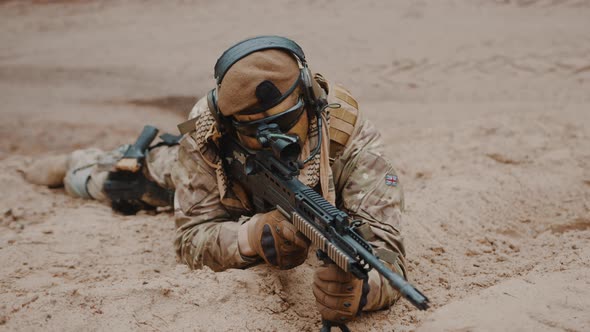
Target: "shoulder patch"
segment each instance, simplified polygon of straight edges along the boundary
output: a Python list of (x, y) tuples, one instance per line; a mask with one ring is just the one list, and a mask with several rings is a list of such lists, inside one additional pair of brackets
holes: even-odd
[(389, 186), (397, 187), (399, 181), (397, 175), (391, 174), (386, 174), (385, 179), (385, 184)]

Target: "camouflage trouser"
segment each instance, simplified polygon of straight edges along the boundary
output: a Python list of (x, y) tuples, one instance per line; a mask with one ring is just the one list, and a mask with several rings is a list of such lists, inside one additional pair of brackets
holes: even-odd
[(96, 200), (109, 203), (109, 200), (103, 190), (104, 183), (107, 178), (109, 172), (118, 160), (122, 157), (128, 146), (124, 145), (116, 149), (106, 152), (99, 149), (93, 148), (78, 150), (70, 154), (67, 165), (68, 169), (64, 181), (64, 185), (66, 192), (72, 196)]
[[(64, 181), (65, 191), (72, 196), (101, 201), (107, 203), (111, 203), (103, 189), (109, 172), (113, 167), (122, 157), (129, 145), (123, 145), (115, 149), (107, 152), (94, 148), (78, 150), (70, 154), (67, 165), (67, 172)], [(157, 148), (150, 150), (146, 156), (145, 165), (143, 172), (146, 177), (160, 186), (169, 189), (174, 189), (174, 185), (171, 178), (171, 170), (175, 163), (177, 158), (177, 146), (162, 146)]]

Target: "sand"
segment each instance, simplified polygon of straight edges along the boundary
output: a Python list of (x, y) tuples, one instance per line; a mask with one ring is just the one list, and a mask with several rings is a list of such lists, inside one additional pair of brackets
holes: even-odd
[(278, 272), (264, 266), (215, 273), (208, 269), (193, 271), (176, 262), (173, 250), (174, 226), (170, 213), (124, 217), (97, 203), (68, 197), (62, 189), (49, 189), (25, 183), (19, 171), (37, 157), (88, 147), (108, 149), (133, 140), (145, 123), (173, 133), (195, 101), (213, 87), (212, 66), (223, 50), (240, 39), (261, 34), (281, 34), (297, 40), (304, 47), (312, 69), (348, 87), (357, 97), (363, 113), (382, 130), (388, 152), (405, 187), (407, 208), (401, 229), (406, 239), (411, 280), (432, 299), (433, 309), (420, 313), (404, 301), (387, 310), (363, 316), (349, 326), (354, 331), (588, 331), (590, 327), (590, 32), (590, 1), (562, 0), (305, 1), (73, 1), (0, 1), (0, 200), (0, 330), (105, 331), (139, 330), (144, 331), (318, 331), (320, 324), (310, 287), (314, 258), (292, 271)]

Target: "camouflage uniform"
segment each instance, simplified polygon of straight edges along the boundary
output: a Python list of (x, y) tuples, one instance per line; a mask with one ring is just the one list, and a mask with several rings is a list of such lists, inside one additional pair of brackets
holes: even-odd
[[(97, 200), (109, 204), (110, 202), (103, 189), (105, 180), (107, 179), (108, 173), (122, 156), (127, 149), (129, 145), (124, 145), (107, 152), (94, 148), (78, 150), (71, 153), (67, 159), (67, 171), (64, 180), (64, 185), (66, 192), (72, 196)], [(176, 163), (178, 146), (161, 146), (150, 150), (146, 157), (145, 167), (142, 170), (145, 176), (150, 180), (154, 181), (160, 186), (167, 189), (174, 189), (174, 184), (171, 178), (171, 171)], [(85, 190), (81, 189), (84, 185), (80, 186), (78, 182), (81, 177), (85, 182)]]
[[(195, 130), (185, 135), (178, 146), (164, 146), (153, 149), (148, 153), (143, 171), (147, 178), (168, 189), (175, 189), (174, 211), (177, 230), (175, 249), (180, 260), (194, 269), (207, 266), (216, 271), (232, 268), (244, 268), (262, 260), (241, 255), (238, 248), (238, 228), (253, 215), (248, 200), (238, 186), (229, 185), (221, 167), (215, 139), (218, 134), (214, 127), (214, 121), (209, 112), (206, 98), (202, 98), (194, 107), (189, 117), (197, 118)], [(329, 152), (330, 158), (327, 172), (329, 187), (319, 185), (322, 174), (321, 163), (318, 156), (305, 167), (300, 177), (302, 182), (319, 191), (330, 201), (356, 219), (362, 219), (371, 226), (367, 236), (377, 253), (391, 269), (406, 276), (404, 259), (405, 251), (399, 228), (404, 202), (402, 189), (397, 179), (396, 171), (384, 156), (383, 145), (379, 133), (369, 121), (363, 119), (354, 98), (343, 88), (331, 85), (318, 74), (316, 79), (327, 93), (328, 103), (338, 103), (342, 107), (330, 110), (326, 132), (330, 138)], [(75, 151), (69, 156), (67, 173), (64, 182), (67, 193), (75, 196), (90, 198), (110, 203), (102, 188), (109, 170), (123, 154), (127, 145), (109, 152), (93, 149)], [(374, 310), (390, 306), (400, 295), (373, 269), (369, 275), (370, 292), (364, 310)], [(86, 183), (87, 195), (79, 192), (72, 183), (77, 172), (85, 172), (89, 177)], [(315, 144), (313, 122), (310, 126), (310, 138), (302, 153), (308, 153)], [(336, 196), (330, 199), (330, 191)]]
[[(253, 215), (248, 200), (238, 186), (227, 183), (217, 152), (216, 139), (217, 134), (205, 97), (193, 107), (190, 118), (197, 117), (196, 129), (182, 138), (178, 155), (178, 162), (172, 171), (172, 180), (176, 184), (175, 199), (175, 212), (177, 231), (175, 247), (179, 259), (192, 268), (200, 268), (205, 265), (216, 271), (232, 268), (243, 268), (260, 261), (253, 258), (242, 256), (238, 249), (238, 228)], [(404, 260), (405, 251), (399, 227), (404, 203), (402, 189), (398, 181), (396, 172), (384, 155), (384, 148), (379, 133), (369, 121), (362, 119), (357, 103), (347, 91), (339, 87), (331, 85), (317, 74), (316, 79), (327, 93), (328, 103), (339, 103), (341, 107), (330, 111), (329, 119), (330, 153), (330, 184), (335, 193), (335, 202), (337, 207), (349, 213), (352, 217), (366, 221), (371, 227), (367, 237), (381, 258), (395, 271), (405, 276), (406, 272)], [(371, 289), (364, 310), (375, 310), (389, 306), (401, 296), (375, 271), (371, 271), (369, 281)], [(317, 162), (314, 166), (306, 166), (299, 179), (304, 183), (319, 190), (317, 185), (320, 171)], [(312, 137), (304, 150), (309, 152), (309, 146), (314, 146)]]

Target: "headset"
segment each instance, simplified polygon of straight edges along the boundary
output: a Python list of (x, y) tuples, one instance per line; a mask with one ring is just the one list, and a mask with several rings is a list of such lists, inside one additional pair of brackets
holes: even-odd
[(214, 75), (216, 82), (216, 87), (208, 93), (207, 98), (210, 111), (215, 120), (219, 130), (222, 133), (231, 127), (227, 119), (219, 110), (217, 103), (217, 90), (221, 85), (223, 79), (228, 70), (237, 62), (241, 59), (255, 52), (270, 49), (278, 49), (286, 51), (293, 55), (299, 63), (300, 71), (299, 84), (302, 90), (305, 104), (312, 112), (319, 114), (320, 99), (315, 94), (313, 86), (313, 77), (309, 69), (306, 61), (304, 52), (298, 44), (287, 38), (279, 36), (260, 36), (244, 40), (236, 44), (225, 51), (217, 61), (214, 68)]

